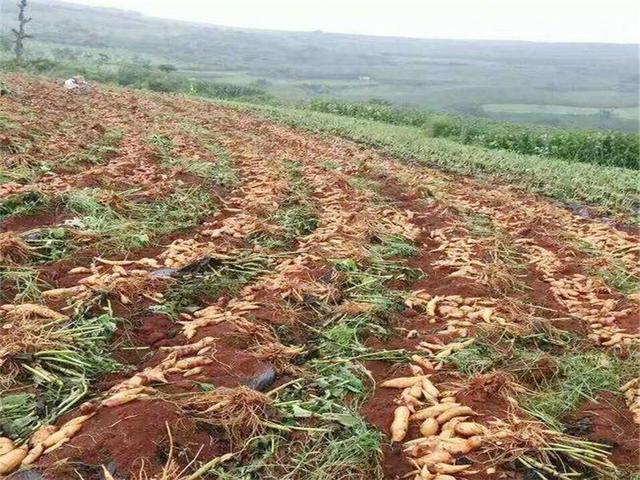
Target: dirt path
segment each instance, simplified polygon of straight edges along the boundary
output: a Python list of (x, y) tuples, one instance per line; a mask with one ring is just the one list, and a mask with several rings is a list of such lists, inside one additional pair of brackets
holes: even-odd
[[(512, 379), (466, 375), (437, 353), (450, 345), (484, 338), (489, 327), (527, 336), (533, 323), (570, 331), (590, 346), (624, 356), (638, 345), (638, 296), (604, 282), (606, 272), (640, 275), (639, 232), (580, 217), (544, 199), (399, 162), (343, 140), (321, 138), (205, 102), (112, 90), (96, 90), (86, 97), (72, 97), (49, 82), (13, 79), (24, 93), (6, 101), (6, 114), (27, 129), (25, 110), (38, 116), (37, 129), (54, 132), (22, 153), (2, 153), (5, 165), (46, 161), (47, 151), (66, 155), (97, 139), (97, 131), (117, 129), (124, 133), (116, 151), (98, 165), (71, 171), (56, 170), (38, 179), (0, 184), (3, 198), (36, 191), (59, 203), (62, 195), (89, 186), (112, 192), (135, 191), (133, 198), (142, 205), (193, 187), (213, 192), (216, 212), (206, 215), (194, 226), (161, 236), (148, 247), (102, 256), (98, 237), (86, 240), (81, 255), (32, 267), (48, 282), (38, 303), (69, 317), (80, 311), (109, 311), (123, 319), (112, 342), (113, 356), (128, 367), (93, 382), (88, 395), (56, 423), (91, 414), (78, 432), (35, 464), (47, 479), (100, 478), (100, 465), (108, 465), (118, 479), (166, 472), (170, 462), (192, 471), (200, 463), (238, 450), (237, 436), (248, 432), (226, 427), (219, 417), (183, 401), (209, 389), (247, 387), (263, 391), (284, 388), (308, 374), (306, 362), (342, 363), (348, 349), (331, 337), (334, 325), (351, 327), (353, 319), (374, 319), (375, 326), (361, 329), (362, 357), (352, 356), (347, 364), (363, 363), (375, 382), (411, 373), (407, 354), (417, 353), (431, 359), (431, 380), (473, 408), (484, 425), (509, 416)], [(615, 463), (632, 463), (638, 431), (622, 396), (606, 398), (618, 416), (599, 416), (602, 422), (583, 437), (612, 444)], [(400, 392), (375, 386), (360, 411), (367, 421), (387, 435)], [(33, 216), (10, 216), (1, 220), (0, 230), (13, 235), (38, 227), (59, 225), (75, 216), (65, 206)], [(179, 159), (216, 164), (228, 158), (237, 179), (232, 185), (218, 185), (185, 169)], [(464, 478), (518, 478), (507, 463), (496, 469), (489, 453), (478, 452), (466, 458), (477, 472)], [(397, 478), (413, 470), (406, 453), (384, 440), (384, 478)], [(234, 284), (217, 288), (210, 298), (200, 288), (183, 304), (187, 289), (211, 272)], [(291, 435), (289, 448), (275, 454), (281, 463), (299, 452), (290, 425), (281, 412), (270, 419)], [(171, 162), (148, 138), (171, 138)], [(285, 472), (272, 464), (260, 478), (285, 478)], [(12, 390), (30, 392), (29, 381), (17, 374)], [(244, 447), (230, 462), (247, 463), (251, 457)], [(19, 144), (19, 129), (13, 129), (8, 143)], [(6, 301), (8, 316), (21, 302)], [(412, 250), (407, 258), (389, 245)], [(595, 409), (584, 406), (576, 422)], [(343, 478), (364, 478), (355, 470)], [(334, 357), (325, 356), (329, 345), (336, 351)], [(313, 421), (301, 430), (317, 428)], [(307, 478), (301, 473), (286, 478)]]

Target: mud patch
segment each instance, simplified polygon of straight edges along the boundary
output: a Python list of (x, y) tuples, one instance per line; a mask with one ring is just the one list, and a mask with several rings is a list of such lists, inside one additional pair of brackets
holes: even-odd
[(580, 407), (571, 418), (565, 421), (568, 433), (583, 437), (588, 440), (601, 443), (612, 447), (611, 461), (620, 466), (630, 466), (637, 467), (640, 456), (640, 427), (633, 422), (633, 418), (622, 397), (617, 396), (609, 392), (603, 392), (597, 396), (595, 400), (587, 402)]

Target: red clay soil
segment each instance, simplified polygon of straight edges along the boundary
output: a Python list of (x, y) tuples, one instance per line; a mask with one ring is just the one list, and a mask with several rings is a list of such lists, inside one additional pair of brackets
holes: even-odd
[(568, 432), (592, 441), (602, 443), (612, 447), (611, 459), (616, 465), (623, 466), (637, 467), (640, 461), (640, 427), (633, 422), (632, 416), (622, 397), (608, 392), (601, 392), (596, 398), (583, 404), (571, 417), (564, 422), (568, 427)]
[(215, 457), (229, 450), (224, 441), (214, 436), (211, 431), (202, 430), (191, 420), (180, 413), (177, 407), (168, 402), (160, 400), (152, 400), (145, 402), (135, 402), (107, 409), (101, 409), (80, 433), (73, 438), (68, 444), (47, 456), (39, 465), (45, 473), (44, 478), (48, 480), (69, 480), (78, 478), (76, 471), (81, 472), (85, 480), (103, 480), (101, 473), (101, 465), (115, 467), (114, 476), (136, 472), (144, 465), (148, 475), (158, 474), (165, 464), (170, 430), (174, 448), (178, 454), (175, 458), (183, 467), (195, 458), (207, 459)]
[[(77, 478), (73, 472), (81, 465), (85, 480), (102, 479), (98, 474), (100, 465), (116, 464), (118, 473), (128, 475), (139, 470), (144, 460), (146, 475), (158, 474), (166, 462), (168, 439), (167, 426), (170, 430), (178, 462), (183, 466), (195, 458), (208, 459), (218, 456), (229, 451), (229, 447), (216, 432), (197, 424), (171, 403), (169, 396), (167, 401), (157, 400), (142, 402), (133, 402), (117, 407), (99, 410), (79, 435), (37, 465), (44, 471), (47, 479), (68, 480)], [(259, 376), (270, 376), (274, 369), (267, 363), (259, 360), (236, 345), (241, 340), (223, 328), (209, 328), (203, 329), (200, 335), (226, 337), (216, 344), (216, 362), (205, 367), (201, 373), (187, 379), (178, 374), (167, 375), (168, 384), (158, 386), (168, 395), (196, 391), (195, 381), (221, 387), (233, 387), (250, 384)], [(108, 389), (129, 376), (125, 374), (117, 374), (104, 379), (98, 386), (102, 389)], [(147, 321), (159, 329), (147, 327), (150, 336), (154, 338), (164, 323), (150, 317)], [(56, 462), (68, 458), (61, 467)], [(157, 354), (157, 362), (165, 355)], [(157, 363), (152, 360), (149, 364)]]
[[(390, 426), (394, 410), (398, 406), (394, 401), (398, 395), (398, 389), (376, 389), (374, 395), (362, 407), (360, 413), (373, 425), (383, 432), (386, 436), (390, 436)], [(413, 469), (408, 463), (400, 445), (385, 445), (383, 470), (386, 479), (400, 479)], [(365, 367), (369, 370), (377, 382), (397, 376), (411, 373), (406, 366), (394, 366), (382, 361), (371, 361), (365, 363)], [(409, 435), (416, 435), (416, 431), (411, 431)], [(417, 428), (414, 423), (411, 428)]]
[(496, 373), (478, 376), (471, 380), (465, 388), (459, 391), (455, 398), (462, 404), (470, 407), (480, 415), (475, 419), (481, 423), (485, 423), (496, 418), (504, 418), (508, 415), (509, 405), (506, 396), (509, 392), (509, 376), (501, 371)]
[(0, 221), (0, 232), (5, 232), (12, 231), (15, 233), (22, 233), (34, 229), (39, 229), (58, 226), (65, 220), (66, 214), (61, 210), (56, 208), (33, 214), (24, 216), (11, 216)]

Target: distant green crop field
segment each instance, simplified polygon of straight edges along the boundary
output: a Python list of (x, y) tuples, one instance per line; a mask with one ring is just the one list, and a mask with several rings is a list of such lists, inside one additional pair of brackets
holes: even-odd
[(640, 169), (640, 138), (637, 133), (628, 133), (597, 131), (583, 131), (521, 125), (466, 116), (437, 114), (433, 112), (399, 109), (389, 105), (377, 103), (353, 103), (338, 101), (314, 101), (309, 105), (312, 110), (352, 117), (384, 122), (397, 125), (408, 125), (423, 128), (425, 132), (435, 137), (446, 137), (465, 144), (474, 144), (493, 149), (503, 149), (519, 153), (561, 158), (566, 160), (636, 169)]
[(486, 104), (481, 107), (484, 112), (491, 113), (541, 114), (564, 115), (589, 115), (612, 116), (632, 120), (637, 120), (639, 115), (639, 109), (636, 107), (625, 107), (621, 108), (617, 107), (604, 108), (590, 107), (580, 107), (565, 105), (525, 104)]

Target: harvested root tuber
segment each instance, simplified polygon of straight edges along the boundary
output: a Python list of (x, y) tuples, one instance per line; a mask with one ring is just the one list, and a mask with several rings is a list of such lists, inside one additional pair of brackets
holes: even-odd
[(430, 467), (434, 472), (444, 474), (453, 474), (462, 472), (470, 467), (470, 465), (453, 465), (445, 463), (438, 463)]
[(445, 439), (442, 444), (442, 448), (453, 455), (466, 454), (480, 447), (482, 443), (482, 437), (477, 436), (466, 439), (456, 438)]
[(32, 447), (37, 445), (41, 443), (51, 435), (57, 431), (58, 427), (51, 425), (41, 426), (36, 432), (34, 432), (30, 439), (29, 443)]
[(392, 441), (399, 442), (403, 440), (407, 434), (409, 421), (409, 417), (411, 413), (410, 409), (406, 406), (400, 406), (395, 409), (394, 414), (394, 419), (390, 428), (391, 433)]
[(469, 417), (465, 416), (463, 417), (456, 417), (442, 425), (441, 433), (440, 433), (439, 437), (444, 439), (451, 438), (456, 436), (455, 428), (458, 424), (466, 421)]
[(144, 393), (153, 389), (143, 387), (139, 387), (130, 390), (122, 391), (111, 396), (106, 399), (102, 400), (101, 406), (108, 407), (113, 407), (125, 404), (135, 400), (149, 397)]
[(464, 437), (469, 437), (473, 436), (482, 435), (485, 433), (485, 428), (481, 425), (477, 423), (473, 422), (462, 422), (455, 425), (454, 430), (456, 433)]
[(439, 429), (439, 424), (435, 418), (429, 417), (421, 424), (420, 428), (420, 432), (423, 437), (428, 437), (437, 434)]
[(55, 445), (68, 440), (74, 436), (83, 426), (86, 421), (94, 415), (92, 414), (80, 416), (70, 420), (60, 427), (61, 428), (50, 435), (41, 442), (45, 448), (49, 449)]
[[(475, 415), (475, 413), (470, 407), (466, 406), (459, 406), (447, 409), (437, 417), (437, 421), (441, 424), (445, 423), (454, 418), (460, 416)], [(446, 405), (454, 405), (453, 403), (445, 404)]]
[(440, 403), (426, 408), (419, 411), (415, 413), (412, 417), (412, 419), (417, 420), (424, 420), (430, 417), (436, 417), (441, 414), (448, 410), (460, 407), (460, 404), (456, 403)]
[(28, 446), (22, 446), (0, 456), (0, 475), (8, 474), (12, 472), (19, 467), (22, 462), (27, 455), (28, 451)]
[(437, 399), (440, 394), (439, 390), (435, 387), (431, 381), (426, 377), (425, 376), (422, 380), (422, 390), (424, 391), (425, 397), (428, 397), (433, 399)]
[(11, 439), (4, 437), (0, 437), (0, 455), (3, 455), (15, 449), (14, 443)]
[(427, 359), (416, 354), (415, 354), (411, 356), (411, 360), (416, 364), (426, 370), (432, 370), (434, 369), (434, 365), (428, 360)]
[(30, 465), (37, 461), (43, 453), (45, 449), (44, 445), (41, 443), (36, 444), (28, 453), (21, 463), (21, 465), (25, 466)]
[(448, 452), (444, 450), (437, 450), (426, 455), (420, 457), (415, 460), (419, 466), (426, 466), (429, 468), (434, 465), (438, 463), (452, 463), (453, 459), (452, 455)]
[(412, 386), (421, 382), (424, 377), (423, 375), (419, 375), (411, 377), (400, 377), (384, 381), (380, 385), (380, 387), (385, 388), (396, 388), (403, 389)]

